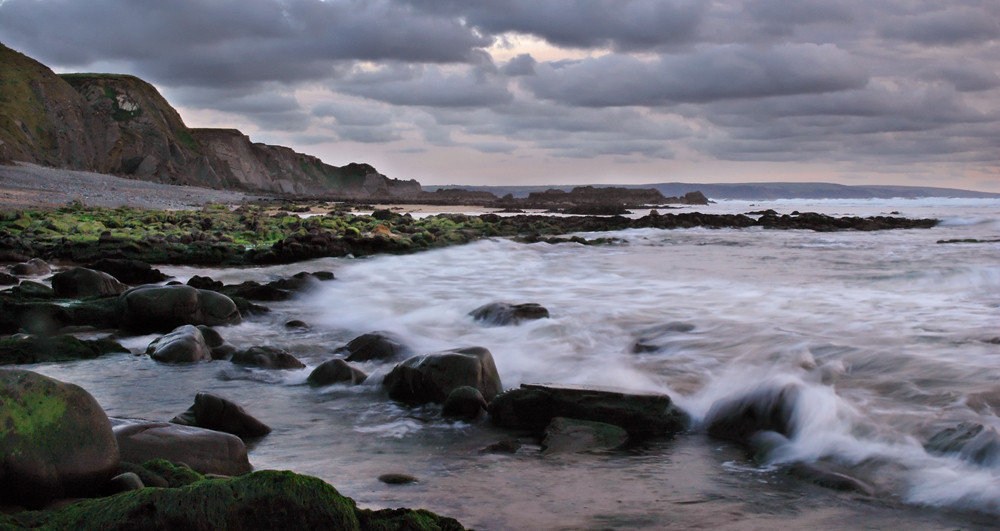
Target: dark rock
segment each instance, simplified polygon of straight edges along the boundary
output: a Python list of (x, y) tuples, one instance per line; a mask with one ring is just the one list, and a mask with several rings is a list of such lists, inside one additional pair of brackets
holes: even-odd
[(140, 477), (136, 474), (132, 472), (126, 472), (111, 478), (105, 487), (104, 494), (109, 495), (135, 490), (145, 489), (145, 485)]
[(787, 437), (794, 436), (793, 413), (801, 390), (799, 386), (792, 384), (783, 386), (770, 386), (761, 388), (745, 395), (723, 399), (713, 404), (704, 420), (709, 435), (717, 438), (729, 440), (743, 444), (748, 444), (755, 433), (763, 430), (772, 431)]
[(149, 473), (154, 475), (162, 480), (165, 487), (176, 488), (192, 484), (205, 479), (205, 476), (192, 469), (188, 466), (182, 463), (176, 463), (160, 458), (156, 458), (143, 463), (142, 468)]
[(792, 475), (820, 486), (840, 491), (852, 491), (869, 496), (874, 496), (875, 490), (873, 486), (861, 480), (850, 475), (847, 470), (828, 463), (797, 463), (792, 465), (789, 471)]
[(472, 347), (412, 357), (397, 365), (383, 380), (383, 384), (392, 399), (408, 403), (419, 404), (431, 402), (443, 403), (454, 389), (464, 386), (477, 388), (488, 402), (503, 389), (492, 355), (487, 349), (480, 347)]
[(360, 384), (367, 378), (366, 374), (360, 370), (351, 366), (344, 360), (339, 358), (326, 361), (318, 366), (309, 376), (307, 380), (310, 385), (319, 386), (323, 386), (343, 382), (352, 385)]
[(489, 453), (494, 453), (515, 454), (520, 449), (522, 445), (519, 441), (511, 439), (503, 440), (489, 445), (478, 452), (482, 454)]
[(166, 479), (159, 475), (147, 469), (139, 464), (123, 461), (118, 470), (123, 473), (128, 472), (132, 473), (138, 476), (146, 487), (165, 488), (170, 486)]
[(182, 425), (199, 427), (229, 433), (242, 438), (265, 436), (271, 432), (271, 428), (250, 415), (240, 406), (230, 401), (208, 393), (197, 393), (194, 404), (185, 412), (173, 418), (170, 422)]
[(268, 285), (284, 290), (293, 291), (302, 291), (324, 280), (319, 277), (324, 277), (324, 279), (332, 279), (332, 273), (329, 273), (329, 278), (321, 272), (318, 277), (315, 273), (301, 272), (291, 277), (270, 282)]
[(203, 325), (196, 326), (201, 332), (206, 344), (211, 350), (212, 358), (216, 360), (229, 359), (237, 351), (236, 347), (225, 341), (219, 332), (209, 326)]
[(241, 317), (234, 302), (224, 295), (211, 291), (198, 289), (188, 286), (177, 285), (173, 286), (143, 286), (131, 289), (120, 295), (123, 308), (123, 326), (137, 332), (166, 332), (186, 324), (216, 326), (241, 323)]
[(413, 476), (405, 474), (393, 473), (378, 475), (378, 480), (384, 483), (394, 485), (414, 483), (418, 480)]
[(476, 320), (495, 326), (502, 326), (512, 324), (517, 324), (525, 320), (532, 320), (550, 317), (547, 309), (536, 303), (514, 304), (495, 302), (478, 307), (469, 314)]
[(190, 325), (183, 325), (169, 333), (154, 340), (147, 346), (146, 352), (153, 360), (170, 363), (186, 363), (213, 360), (212, 350), (207, 343), (201, 331), (197, 327)]
[(266, 369), (300, 369), (306, 367), (304, 364), (288, 352), (278, 348), (269, 346), (255, 346), (248, 349), (236, 352), (231, 359), (233, 363), (250, 366), (254, 366)]
[(336, 353), (348, 353), (346, 361), (359, 362), (374, 360), (385, 361), (393, 361), (405, 357), (410, 350), (394, 336), (386, 332), (372, 332), (356, 337), (344, 346), (337, 349)]
[(672, 337), (678, 334), (687, 333), (694, 330), (695, 326), (689, 323), (679, 322), (666, 323), (666, 324), (645, 329), (641, 331), (639, 336), (633, 346), (632, 353), (638, 353), (653, 352), (663, 348), (664, 344)]
[(13, 265), (10, 269), (11, 274), (18, 276), (39, 276), (51, 273), (51, 267), (43, 260), (37, 258), (33, 258), (27, 261)]
[(545, 429), (542, 447), (545, 454), (566, 453), (597, 452), (611, 450), (621, 447), (628, 441), (628, 433), (621, 427), (607, 423), (555, 417)]
[(311, 328), (306, 322), (299, 320), (291, 320), (287, 322), (286, 321), (285, 326), (287, 329), (296, 330), (296, 329), (301, 330)]
[(993, 467), (1000, 463), (1000, 433), (996, 428), (977, 423), (966, 423), (959, 423), (956, 427), (945, 429), (937, 433), (925, 444), (925, 448), (928, 452), (941, 455), (948, 454), (956, 454), (965, 461), (984, 466)]
[(104, 272), (111, 275), (121, 282), (130, 285), (154, 284), (166, 280), (170, 277), (155, 269), (148, 263), (137, 260), (125, 259), (103, 258), (86, 266), (90, 269)]
[(56, 274), (51, 278), (52, 288), (58, 298), (76, 298), (105, 297), (118, 295), (126, 290), (126, 286), (107, 273), (81, 267), (76, 267)]
[(263, 285), (255, 281), (246, 281), (237, 285), (228, 285), (219, 289), (219, 292), (231, 297), (241, 297), (249, 300), (264, 301), (282, 301), (290, 299), (293, 295), (291, 291), (282, 289), (270, 284)]
[(0, 505), (20, 505), (33, 508), (42, 506), (52, 499), (74, 496), (84, 497), (98, 495), (106, 484), (116, 473), (120, 460), (118, 448), (107, 417), (102, 408), (91, 395), (79, 387), (28, 371), (4, 368), (0, 373)]
[(73, 323), (69, 311), (64, 307), (56, 304), (33, 301), (28, 301), (18, 298), (11, 299), (0, 295), (0, 330), (6, 333), (13, 333), (21, 330), (32, 334), (47, 335), (55, 334), (60, 329)]
[(221, 290), (225, 285), (220, 281), (216, 281), (208, 277), (194, 275), (188, 280), (187, 285), (198, 289), (217, 291)]
[(0, 286), (17, 285), (20, 281), (16, 276), (0, 271)]
[(134, 419), (124, 419), (112, 418), (111, 422), (121, 455), (122, 460), (143, 463), (158, 458), (173, 462), (183, 462), (199, 473), (206, 474), (238, 475), (248, 473), (252, 468), (248, 460), (246, 446), (240, 438), (227, 433), (200, 428), (167, 423)]
[(442, 415), (446, 417), (454, 417), (469, 420), (474, 420), (485, 414), (488, 404), (480, 391), (473, 387), (467, 386), (463, 386), (454, 389), (449, 393), (442, 407)]
[(81, 340), (69, 335), (65, 335), (50, 337), (44, 336), (20, 335), (0, 340), (0, 365), (68, 361), (83, 359), (93, 359), (108, 353), (129, 353), (129, 350), (113, 340)]
[(29, 299), (50, 299), (55, 298), (55, 293), (53, 289), (43, 284), (32, 281), (22, 281), (19, 285), (12, 288), (11, 293), (17, 297)]
[(639, 438), (670, 435), (685, 429), (689, 418), (673, 404), (669, 396), (660, 394), (637, 394), (594, 388), (564, 386), (560, 387), (526, 384), (522, 384), (520, 388), (508, 391), (498, 396), (490, 403), (489, 414), (492, 422), (501, 427), (526, 430), (539, 434), (557, 416), (613, 424), (626, 430), (631, 437)]

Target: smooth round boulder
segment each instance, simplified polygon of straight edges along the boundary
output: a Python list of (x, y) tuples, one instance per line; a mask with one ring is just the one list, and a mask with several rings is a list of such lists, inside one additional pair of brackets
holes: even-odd
[(451, 392), (458, 387), (469, 386), (478, 390), (487, 401), (492, 400), (503, 388), (491, 353), (487, 349), (480, 347), (472, 347), (412, 357), (397, 365), (383, 380), (383, 384), (392, 399), (412, 404), (437, 403), (444, 403)]
[(442, 416), (457, 418), (468, 420), (474, 420), (485, 414), (488, 404), (480, 391), (474, 387), (468, 386), (463, 386), (454, 389), (449, 393), (442, 407)]
[(501, 302), (495, 302), (478, 307), (469, 314), (476, 320), (494, 326), (516, 325), (523, 321), (540, 319), (550, 317), (547, 309), (536, 303), (513, 304)]
[(53, 290), (56, 296), (62, 298), (74, 298), (105, 297), (119, 295), (127, 289), (119, 280), (107, 273), (82, 267), (74, 267), (74, 268), (55, 274), (51, 280)]
[(241, 317), (236, 305), (230, 297), (211, 291), (198, 289), (184, 285), (170, 285), (168, 286), (142, 286), (128, 290), (120, 295), (123, 309), (123, 326), (132, 331), (144, 333), (155, 332), (167, 332), (185, 324), (217, 326), (241, 323)]
[(409, 349), (395, 336), (387, 332), (376, 331), (364, 334), (355, 338), (344, 346), (337, 349), (334, 353), (347, 353), (346, 361), (361, 362), (373, 360), (386, 361), (393, 361), (405, 357)]
[(158, 283), (168, 279), (169, 277), (145, 262), (132, 259), (119, 259), (105, 258), (87, 265), (88, 268), (110, 274), (121, 282), (130, 285), (137, 285)]
[(206, 344), (210, 347), (212, 358), (216, 360), (228, 359), (237, 352), (236, 347), (227, 342), (218, 331), (211, 327), (204, 325), (198, 325), (197, 327), (201, 332)]
[(13, 265), (10, 269), (11, 274), (18, 276), (37, 276), (49, 274), (51, 271), (51, 267), (44, 261), (38, 258), (33, 258), (27, 261)]
[(193, 426), (232, 434), (241, 438), (265, 436), (271, 432), (271, 428), (250, 415), (239, 405), (226, 399), (207, 393), (198, 393), (195, 398), (194, 404), (186, 411), (170, 420), (171, 423), (188, 426)]
[(212, 351), (199, 328), (191, 325), (183, 325), (169, 333), (154, 340), (147, 346), (146, 353), (153, 359), (160, 362), (173, 363), (189, 363), (203, 361), (209, 361), (213, 360)]
[(317, 386), (321, 386), (330, 385), (336, 383), (345, 383), (351, 385), (356, 385), (361, 383), (368, 377), (364, 372), (348, 364), (345, 360), (337, 358), (325, 362), (316, 367), (308, 377), (307, 380), (310, 385)]
[(236, 352), (231, 359), (232, 362), (240, 365), (253, 366), (266, 369), (301, 369), (306, 365), (285, 350), (269, 346), (255, 346), (248, 349)]
[(228, 433), (201, 428), (168, 423), (134, 419), (111, 418), (111, 423), (123, 460), (138, 463), (144, 463), (153, 459), (164, 459), (168, 461), (184, 463), (194, 470), (202, 474), (240, 475), (252, 471), (247, 455), (247, 448), (240, 438)]
[(107, 482), (116, 474), (120, 462), (119, 449), (107, 416), (95, 399), (82, 388), (29, 371), (13, 369), (0, 369), (0, 505), (19, 505), (37, 509), (53, 499), (68, 497), (88, 497), (100, 495)]

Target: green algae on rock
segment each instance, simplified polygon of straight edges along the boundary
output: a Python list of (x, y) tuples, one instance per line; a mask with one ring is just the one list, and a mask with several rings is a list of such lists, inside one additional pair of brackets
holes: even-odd
[(69, 361), (81, 359), (93, 359), (108, 353), (129, 353), (129, 350), (113, 340), (81, 340), (69, 335), (63, 335), (51, 337), (24, 335), (0, 339), (0, 365)]

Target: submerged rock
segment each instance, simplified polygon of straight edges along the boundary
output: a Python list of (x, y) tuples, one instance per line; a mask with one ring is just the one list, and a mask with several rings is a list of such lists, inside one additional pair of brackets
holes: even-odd
[(248, 349), (236, 352), (231, 358), (231, 362), (241, 365), (254, 366), (266, 369), (300, 369), (305, 367), (305, 364), (286, 351), (275, 347), (267, 346), (255, 346)]
[(83, 359), (92, 359), (108, 353), (129, 353), (129, 350), (113, 340), (82, 340), (70, 335), (62, 335), (53, 337), (28, 335), (20, 335), (0, 340), (0, 365), (68, 361)]
[(325, 362), (316, 367), (308, 377), (307, 380), (310, 385), (321, 386), (329, 385), (342, 382), (351, 385), (356, 385), (361, 383), (367, 379), (367, 375), (362, 371), (349, 365), (345, 360), (337, 358)]
[(265, 436), (271, 432), (271, 428), (250, 415), (240, 406), (233, 402), (209, 393), (198, 393), (195, 398), (194, 404), (186, 411), (170, 420), (174, 424), (199, 427), (232, 434), (241, 438)]
[(373, 360), (386, 361), (393, 361), (404, 357), (410, 351), (397, 337), (387, 332), (376, 331), (364, 334), (355, 338), (344, 346), (337, 349), (334, 353), (348, 353), (345, 361), (360, 362)]
[(111, 418), (112, 428), (120, 450), (122, 460), (141, 463), (154, 459), (165, 459), (172, 462), (183, 462), (199, 473), (206, 474), (239, 475), (252, 471), (247, 455), (247, 449), (242, 440), (234, 435), (218, 431), (169, 423), (134, 419)]
[(621, 447), (629, 440), (628, 433), (620, 427), (612, 424), (559, 417), (555, 417), (544, 430), (544, 438), (542, 444), (544, 454), (595, 452), (611, 450)]
[(941, 455), (948, 454), (955, 454), (963, 460), (983, 466), (995, 466), (1000, 463), (1000, 432), (994, 427), (976, 423), (967, 423), (959, 423), (956, 427), (944, 429), (936, 434), (925, 444), (925, 448), (928, 452)]
[(536, 303), (512, 304), (501, 302), (495, 302), (478, 307), (469, 314), (476, 320), (494, 326), (516, 325), (522, 321), (549, 318), (549, 313), (546, 308)]
[(0, 505), (17, 505), (39, 507), (54, 499), (73, 496), (83, 497), (100, 495), (108, 481), (116, 474), (120, 459), (118, 445), (104, 410), (91, 395), (79, 387), (28, 371), (13, 369), (0, 369)]
[(793, 415), (801, 390), (800, 386), (793, 384), (781, 386), (768, 386), (757, 389), (745, 395), (726, 398), (713, 404), (704, 420), (709, 435), (747, 445), (758, 431), (772, 431), (790, 438), (793, 434)]
[(458, 387), (469, 386), (478, 390), (488, 402), (502, 390), (500, 378), (491, 354), (487, 349), (480, 347), (472, 347), (412, 357), (397, 365), (383, 380), (383, 384), (392, 399), (412, 404), (435, 403), (444, 403), (451, 392)]
[(142, 286), (125, 291), (120, 297), (123, 308), (123, 325), (130, 330), (143, 333), (154, 332), (166, 332), (186, 324), (216, 326), (240, 323), (242, 319), (236, 305), (229, 297), (212, 291), (198, 289), (183, 285), (169, 286)]

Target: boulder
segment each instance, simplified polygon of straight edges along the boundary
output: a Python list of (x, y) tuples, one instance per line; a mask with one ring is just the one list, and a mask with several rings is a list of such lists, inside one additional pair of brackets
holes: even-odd
[(150, 264), (138, 260), (126, 259), (116, 259), (104, 258), (87, 265), (88, 268), (110, 274), (121, 282), (133, 286), (137, 285), (158, 283), (171, 278), (157, 269), (152, 268)]
[(544, 454), (594, 452), (612, 450), (623, 446), (628, 440), (628, 433), (621, 427), (607, 423), (555, 417), (544, 430), (544, 436), (542, 447)]
[(116, 474), (120, 460), (118, 446), (104, 410), (91, 395), (79, 387), (28, 371), (3, 368), (0, 372), (0, 505), (18, 505), (38, 508), (53, 499), (74, 496), (84, 497), (100, 495), (106, 483)]
[(535, 303), (513, 304), (501, 302), (494, 302), (478, 307), (469, 314), (476, 320), (492, 326), (516, 325), (525, 320), (533, 320), (550, 317), (547, 308)]
[(239, 405), (220, 397), (207, 393), (198, 393), (195, 398), (194, 404), (186, 411), (170, 420), (171, 423), (202, 428), (229, 433), (241, 438), (265, 436), (271, 432), (271, 428), (250, 415)]
[(755, 390), (747, 394), (723, 399), (713, 404), (704, 420), (709, 435), (746, 445), (750, 444), (752, 437), (759, 431), (772, 431), (789, 438), (794, 435), (793, 414), (801, 389), (798, 385), (791, 384), (783, 386), (766, 386)]
[(442, 415), (446, 417), (453, 417), (468, 420), (474, 420), (485, 414), (488, 404), (480, 391), (473, 387), (467, 386), (463, 386), (454, 389), (449, 393), (442, 407)]
[(321, 364), (309, 375), (307, 380), (310, 385), (319, 386), (323, 386), (342, 382), (351, 385), (361, 384), (368, 376), (360, 370), (349, 365), (345, 360), (337, 358), (325, 362)]
[(261, 301), (282, 301), (290, 299), (294, 294), (290, 291), (281, 289), (276, 287), (271, 284), (261, 284), (255, 281), (246, 281), (240, 284), (223, 286), (219, 292), (231, 297), (240, 297), (248, 300)]
[(108, 495), (118, 494), (117, 493), (143, 489), (145, 485), (139, 475), (133, 472), (125, 472), (112, 478), (105, 487), (104, 493)]
[(933, 436), (925, 445), (925, 449), (930, 453), (941, 455), (954, 454), (966, 461), (983, 466), (994, 467), (1000, 464), (1000, 432), (994, 427), (976, 423), (963, 422), (952, 428), (944, 429)]
[(11, 274), (18, 276), (39, 276), (51, 273), (51, 267), (43, 260), (37, 258), (33, 258), (27, 261), (13, 265), (10, 269)]
[(483, 347), (471, 347), (412, 357), (397, 365), (383, 380), (383, 384), (392, 399), (413, 404), (421, 404), (430, 402), (443, 403), (454, 389), (464, 386), (469, 386), (477, 389), (488, 402), (502, 390), (502, 384), (491, 353)]
[(155, 332), (167, 332), (185, 324), (216, 326), (241, 323), (241, 317), (235, 303), (224, 295), (211, 291), (198, 289), (183, 285), (171, 286), (140, 286), (121, 293), (123, 325), (130, 330), (142, 333)]
[(499, 426), (512, 429), (528, 430), (538, 434), (556, 417), (562, 417), (613, 424), (626, 430), (630, 437), (640, 438), (670, 435), (685, 429), (689, 420), (687, 416), (675, 406), (669, 396), (662, 394), (639, 394), (591, 387), (553, 386), (522, 384), (520, 388), (508, 391), (498, 396), (490, 403), (489, 414), (492, 422)]
[(386, 332), (372, 332), (356, 337), (344, 346), (337, 349), (334, 353), (347, 353), (346, 361), (361, 362), (373, 360), (386, 361), (394, 361), (405, 357), (410, 350), (393, 335)]
[(20, 281), (17, 277), (11, 274), (4, 272), (0, 271), (0, 286), (17, 285)]
[(68, 361), (83, 359), (93, 359), (108, 353), (129, 353), (130, 351), (115, 341), (109, 340), (82, 340), (70, 335), (50, 336), (36, 336), (24, 334), (21, 334), (0, 340), (0, 365)]
[(186, 363), (213, 360), (212, 351), (199, 328), (191, 325), (183, 325), (169, 333), (154, 340), (147, 346), (146, 352), (153, 360), (170, 363)]
[(231, 358), (231, 362), (241, 365), (254, 366), (266, 369), (300, 369), (306, 367), (303, 363), (288, 352), (278, 348), (269, 346), (255, 346), (248, 349), (236, 352)]
[(197, 275), (193, 275), (188, 281), (186, 285), (199, 289), (215, 291), (221, 290), (224, 286), (223, 282), (214, 280), (209, 277), (205, 277)]
[(197, 327), (201, 332), (205, 342), (211, 350), (212, 358), (216, 360), (227, 359), (231, 357), (237, 351), (236, 347), (224, 340), (220, 333), (213, 328), (205, 325), (198, 325)]
[(64, 298), (76, 298), (105, 297), (118, 295), (126, 290), (126, 286), (107, 273), (82, 267), (76, 267), (56, 274), (51, 279), (53, 289), (57, 297)]
[(50, 299), (55, 298), (55, 291), (50, 287), (40, 283), (32, 281), (23, 281), (9, 291), (14, 296), (26, 299)]
[(172, 462), (183, 462), (196, 471), (203, 474), (237, 475), (246, 473), (252, 470), (247, 455), (247, 448), (240, 438), (227, 433), (195, 427), (162, 422), (132, 419), (111, 418), (111, 423), (123, 461), (143, 463), (153, 459), (165, 459)]

